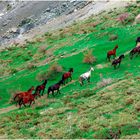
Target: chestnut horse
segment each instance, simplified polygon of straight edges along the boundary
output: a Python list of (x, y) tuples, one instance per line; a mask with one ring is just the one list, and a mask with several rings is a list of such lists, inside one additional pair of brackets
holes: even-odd
[(116, 51), (118, 47), (118, 45), (116, 45), (113, 50), (107, 52), (107, 59), (110, 61), (111, 56), (113, 55), (115, 59), (116, 55)]
[(115, 67), (119, 64), (118, 68), (120, 66), (121, 62), (124, 57), (124, 54), (123, 54), (121, 55), (120, 55), (118, 59), (113, 60), (112, 64), (114, 67), (115, 70), (117, 68)]
[[(71, 81), (72, 79), (73, 68), (70, 68), (68, 72), (64, 73), (62, 76), (62, 80), (64, 84), (67, 82), (68, 82), (69, 77)], [(66, 80), (67, 80), (67, 81), (66, 82)]]
[[(28, 91), (24, 92), (17, 93), (14, 97), (14, 102), (15, 100), (18, 104), (20, 100), (25, 96), (31, 95), (33, 90), (34, 90), (34, 89), (33, 85)], [(17, 99), (17, 100), (16, 101), (16, 99)]]
[(63, 85), (63, 80), (60, 80), (59, 82), (53, 85), (48, 88), (48, 96), (49, 98), (49, 93), (52, 92), (53, 97), (54, 95), (54, 91), (58, 91), (56, 92), (60, 94), (60, 90), (59, 90), (62, 83)]
[(20, 97), (19, 103), (19, 107), (20, 109), (23, 104), (26, 108), (26, 105), (28, 102), (30, 107), (33, 101), (35, 104), (35, 99), (37, 95), (38, 97), (38, 93), (36, 94), (29, 94), (25, 96), (24, 95), (21, 99)]
[[(39, 97), (41, 94), (43, 97), (43, 93), (44, 93), (47, 82), (47, 80), (45, 80), (44, 83), (36, 87), (35, 92), (35, 94), (39, 93)], [(41, 92), (42, 90), (42, 94)]]

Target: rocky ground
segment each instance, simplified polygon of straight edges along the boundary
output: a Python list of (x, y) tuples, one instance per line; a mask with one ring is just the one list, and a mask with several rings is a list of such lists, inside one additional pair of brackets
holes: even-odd
[(11, 1), (5, 2), (7, 1), (2, 1), (0, 4), (0, 35), (1, 35), (0, 39), (0, 43), (4, 43), (12, 39), (17, 37), (21, 34), (25, 33), (31, 29), (36, 27), (42, 25), (46, 24), (49, 20), (57, 17), (63, 15), (67, 15), (73, 12), (77, 9), (77, 10), (82, 8), (86, 6), (89, 2), (85, 1), (22, 1), (16, 2), (18, 1), (9, 2)]
[(57, 29), (62, 28), (78, 20), (82, 20), (92, 15), (93, 14), (97, 14), (102, 11), (128, 5), (126, 1), (112, 1), (114, 0), (106, 1), (74, 1), (70, 1), (29, 1), (22, 1), (16, 2), (18, 1), (6, 2), (4, 1), (0, 3), (0, 45), (4, 47), (7, 46), (6, 44), (12, 43), (16, 41), (20, 42), (26, 39), (32, 38), (34, 36), (38, 34), (42, 34), (48, 31)]

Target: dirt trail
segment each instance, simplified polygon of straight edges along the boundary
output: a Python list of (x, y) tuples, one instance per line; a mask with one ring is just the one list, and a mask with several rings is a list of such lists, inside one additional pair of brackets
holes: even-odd
[(0, 109), (0, 114), (3, 114), (16, 109), (18, 108), (14, 105), (10, 106), (9, 107)]

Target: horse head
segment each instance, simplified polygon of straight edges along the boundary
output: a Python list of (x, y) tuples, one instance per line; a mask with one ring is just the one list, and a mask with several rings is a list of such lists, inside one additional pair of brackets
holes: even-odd
[(94, 68), (92, 67), (89, 68), (91, 69), (89, 70), (94, 71)]
[(71, 69), (70, 67), (69, 72), (73, 72), (74, 71), (72, 67)]
[(57, 84), (61, 85), (64, 84), (64, 80), (60, 80)]
[(116, 50), (118, 47), (118, 45), (116, 45), (115, 48)]
[(44, 85), (46, 85), (48, 80), (47, 79), (44, 81)]
[(119, 56), (119, 59), (125, 58), (124, 54), (123, 54)]

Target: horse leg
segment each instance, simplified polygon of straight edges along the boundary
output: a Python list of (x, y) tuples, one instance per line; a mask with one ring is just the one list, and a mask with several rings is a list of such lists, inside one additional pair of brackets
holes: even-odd
[(54, 90), (52, 90), (52, 94), (54, 98), (55, 97), (54, 92)]
[(22, 104), (21, 103), (21, 99), (18, 104), (19, 104), (19, 109), (20, 109)]
[(45, 87), (42, 92), (42, 96), (43, 96), (45, 89)]
[(30, 107), (32, 103), (32, 101), (31, 99), (29, 106)]
[(121, 63), (121, 61), (118, 66), (119, 68)]
[(90, 77), (87, 79), (88, 83), (90, 83)]
[(72, 76), (70, 76), (70, 80), (72, 81)]
[(58, 88), (57, 93), (61, 94), (59, 89)]

